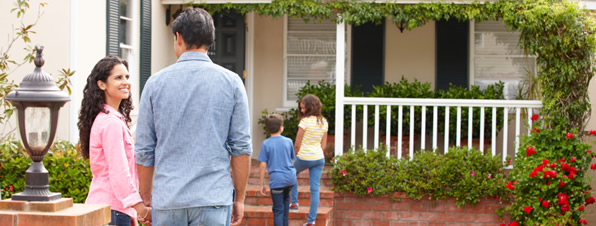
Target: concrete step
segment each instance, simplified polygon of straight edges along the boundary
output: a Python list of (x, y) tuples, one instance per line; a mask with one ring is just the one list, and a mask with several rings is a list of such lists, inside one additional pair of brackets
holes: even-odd
[[(244, 217), (242, 223), (239, 225), (246, 226), (273, 226), (273, 215), (272, 211), (271, 206), (263, 206), (245, 205), (244, 212)], [(290, 211), (289, 218), (289, 226), (300, 226), (306, 223), (309, 211), (309, 207), (304, 207), (300, 206), (298, 211)], [(317, 215), (315, 225), (320, 226), (333, 225), (333, 209), (330, 207), (319, 207), (317, 210)]]
[[(260, 185), (247, 185), (247, 192), (245, 202), (245, 204), (250, 205), (261, 206), (265, 205), (272, 206), (272, 201), (270, 195), (263, 196), (259, 193)], [(334, 193), (330, 187), (322, 186), (319, 189), (319, 207), (333, 207)], [(309, 207), (310, 203), (310, 188), (307, 186), (298, 186), (298, 201), (300, 206)], [(269, 189), (267, 185), (265, 186)]]

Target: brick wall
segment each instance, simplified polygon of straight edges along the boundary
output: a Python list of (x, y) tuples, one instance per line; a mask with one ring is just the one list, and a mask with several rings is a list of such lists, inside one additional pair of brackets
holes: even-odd
[(390, 226), (402, 226), (414, 225), (437, 226), (456, 226), (460, 225), (471, 226), (498, 226), (505, 221), (500, 220), (495, 212), (498, 208), (505, 207), (498, 200), (492, 199), (483, 199), (473, 207), (470, 205), (459, 207), (455, 204), (455, 199), (443, 200), (431, 200), (427, 197), (417, 200), (409, 198), (402, 193), (393, 194), (399, 201), (391, 201), (390, 196), (378, 197), (357, 197), (350, 193), (343, 194), (335, 193), (334, 214), (335, 218), (335, 226), (347, 226), (360, 225), (381, 226), (385, 225)]

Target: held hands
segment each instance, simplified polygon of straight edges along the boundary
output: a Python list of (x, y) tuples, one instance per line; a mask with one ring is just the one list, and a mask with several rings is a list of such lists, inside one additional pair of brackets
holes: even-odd
[(261, 195), (263, 196), (267, 196), (267, 188), (265, 186), (261, 185), (260, 190), (259, 190)]
[(139, 221), (143, 224), (147, 226), (151, 226), (152, 224), (152, 216), (151, 211), (152, 213), (152, 208), (150, 207), (145, 207), (145, 211), (144, 215), (141, 214), (144, 214), (138, 211), (138, 215), (137, 217)]

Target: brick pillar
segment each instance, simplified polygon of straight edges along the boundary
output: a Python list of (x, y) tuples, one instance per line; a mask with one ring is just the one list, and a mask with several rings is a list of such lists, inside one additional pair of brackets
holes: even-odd
[(111, 221), (110, 217), (110, 205), (73, 204), (72, 198), (62, 198), (57, 200), (48, 202), (41, 202), (19, 201), (8, 199), (0, 201), (0, 225), (13, 226), (52, 226), (56, 225), (71, 226), (96, 225), (106, 225)]

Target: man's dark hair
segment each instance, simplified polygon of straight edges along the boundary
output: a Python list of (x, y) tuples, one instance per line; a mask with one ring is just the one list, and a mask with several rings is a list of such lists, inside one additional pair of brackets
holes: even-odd
[(181, 36), (185, 44), (187, 49), (199, 48), (205, 45), (207, 49), (214, 43), (215, 37), (215, 29), (213, 20), (210, 14), (202, 8), (187, 8), (172, 22), (172, 31), (175, 36), (177, 31)]
[(283, 123), (283, 118), (281, 115), (277, 114), (269, 114), (265, 119), (265, 124), (267, 131), (271, 134), (279, 132), (281, 127)]

